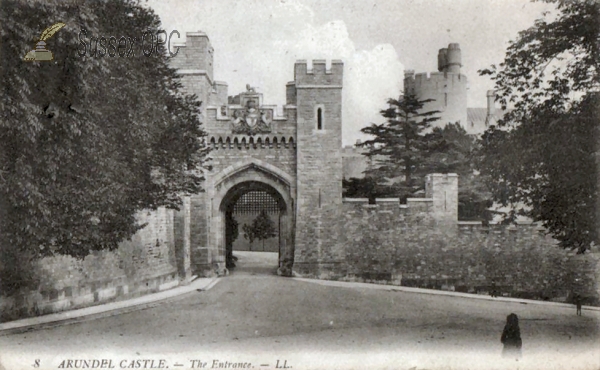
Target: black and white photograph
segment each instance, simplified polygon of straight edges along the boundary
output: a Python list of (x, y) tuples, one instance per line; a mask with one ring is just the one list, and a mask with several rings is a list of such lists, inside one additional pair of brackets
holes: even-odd
[(110, 369), (401, 370), (600, 370), (600, 0), (0, 0), (0, 370)]

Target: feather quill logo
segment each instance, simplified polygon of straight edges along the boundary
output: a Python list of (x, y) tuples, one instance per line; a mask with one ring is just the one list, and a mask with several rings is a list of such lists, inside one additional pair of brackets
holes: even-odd
[(43, 31), (36, 45), (35, 49), (28, 52), (24, 58), (24, 61), (49, 61), (53, 60), (53, 53), (46, 49), (46, 41), (50, 38), (57, 32), (67, 24), (59, 22), (49, 27)]

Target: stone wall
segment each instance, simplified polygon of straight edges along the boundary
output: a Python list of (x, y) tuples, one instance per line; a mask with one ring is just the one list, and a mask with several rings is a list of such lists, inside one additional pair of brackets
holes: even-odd
[(179, 281), (175, 251), (175, 240), (173, 211), (164, 209), (151, 212), (141, 212), (138, 216), (139, 222), (148, 224), (128, 241), (123, 242), (116, 251), (95, 252), (81, 261), (67, 256), (58, 256), (45, 258), (36, 262), (35, 281), (39, 281), (38, 289), (23, 290), (9, 297), (0, 295), (0, 320), (4, 321), (68, 310), (141, 295), (166, 289), (178, 285)]
[(211, 159), (209, 163), (212, 167), (210, 174), (217, 174), (227, 167), (233, 164), (243, 162), (250, 159), (257, 159), (277, 167), (291, 176), (295, 177), (296, 171), (296, 155), (295, 144), (291, 143), (285, 145), (281, 144), (279, 148), (273, 148), (247, 145), (225, 149), (214, 147), (210, 154)]
[(486, 294), (495, 289), (499, 295), (527, 298), (568, 301), (574, 291), (585, 296), (588, 304), (599, 304), (596, 273), (600, 257), (598, 252), (578, 255), (559, 248), (556, 241), (545, 234), (544, 230), (534, 225), (521, 225), (515, 226), (493, 225), (485, 227), (475, 223), (456, 223), (454, 228), (433, 218), (432, 202), (418, 202), (418, 207), (402, 206), (395, 201), (389, 202), (379, 200), (378, 204), (371, 205), (365, 200), (347, 200), (343, 203), (343, 214), (335, 228), (342, 230), (337, 248), (344, 247), (346, 251), (345, 266), (340, 274), (333, 274), (328, 277), (342, 280), (370, 282)]
[[(314, 60), (310, 71), (306, 61), (296, 61), (294, 73), (296, 92), (297, 118), (297, 185), (296, 230), (294, 264), (294, 270), (321, 276), (323, 270), (330, 271), (340, 264), (343, 259), (343, 250), (331, 247), (336, 245), (331, 225), (335, 224), (339, 214), (342, 197), (342, 174), (343, 170), (341, 152), (343, 62), (332, 60), (329, 71), (324, 60)], [(321, 127), (319, 127), (319, 112), (321, 112)]]

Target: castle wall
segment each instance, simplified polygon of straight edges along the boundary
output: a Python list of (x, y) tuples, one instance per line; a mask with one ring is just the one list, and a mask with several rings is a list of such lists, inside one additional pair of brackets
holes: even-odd
[(190, 260), (191, 270), (194, 274), (203, 275), (211, 275), (213, 271), (213, 253), (208, 242), (210, 231), (210, 200), (206, 192), (202, 192), (191, 197), (190, 222)]
[[(132, 237), (132, 241), (122, 242), (117, 250), (94, 252), (82, 260), (66, 256), (47, 257), (35, 262), (32, 270), (34, 274), (31, 278), (35, 286), (30, 289), (24, 289), (10, 296), (0, 295), (0, 321), (6, 321), (29, 316), (34, 316), (100, 304), (104, 302), (125, 299), (170, 288), (179, 285), (177, 265), (174, 211), (162, 208), (156, 211), (138, 213), (138, 222), (147, 225)], [(183, 243), (183, 234), (177, 243)]]
[(511, 226), (497, 225), (486, 227), (472, 223), (456, 223), (454, 228), (436, 219), (432, 208), (433, 202), (415, 202), (408, 206), (399, 205), (397, 200), (378, 200), (376, 204), (368, 204), (367, 200), (345, 199), (339, 221), (330, 228), (344, 231), (337, 234), (337, 245), (331, 248), (343, 248), (345, 252), (343, 265), (327, 274), (321, 273), (321, 277), (339, 280), (378, 283), (484, 294), (488, 294), (495, 289), (502, 295), (515, 297), (561, 301), (569, 300), (574, 290), (587, 298), (587, 304), (599, 304), (596, 270), (600, 260), (600, 252), (576, 255), (557, 246), (557, 241), (548, 236), (536, 226), (528, 225)]

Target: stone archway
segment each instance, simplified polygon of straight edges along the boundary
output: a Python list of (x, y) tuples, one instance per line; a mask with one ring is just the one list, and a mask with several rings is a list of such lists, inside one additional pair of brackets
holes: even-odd
[(276, 203), (279, 212), (270, 215), (269, 217), (275, 224), (277, 238), (274, 238), (278, 245), (277, 251), (279, 263), (277, 267), (281, 267), (282, 261), (287, 243), (286, 242), (289, 238), (288, 211), (286, 203), (282, 196), (272, 187), (262, 182), (254, 181), (246, 181), (233, 186), (226, 194), (221, 203), (220, 207), (220, 211), (224, 218), (224, 238), (226, 254), (226, 266), (228, 269), (232, 267), (233, 241), (231, 238), (231, 229), (233, 226), (233, 216), (234, 210), (239, 201), (247, 194), (252, 193), (263, 192)]
[(227, 168), (213, 178), (212, 184), (209, 188), (209, 196), (211, 200), (210, 217), (210, 228), (209, 243), (218, 256), (217, 261), (224, 266), (227, 253), (226, 229), (227, 225), (227, 213), (240, 196), (248, 192), (257, 190), (267, 192), (277, 200), (280, 206), (279, 229), (279, 267), (278, 271), (279, 275), (291, 276), (294, 257), (295, 201), (295, 187), (291, 177), (276, 167), (255, 159), (251, 159), (245, 162)]

